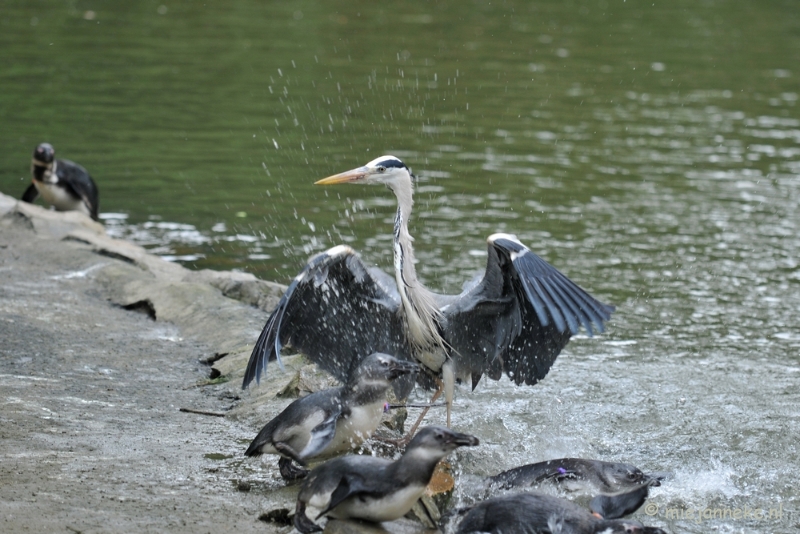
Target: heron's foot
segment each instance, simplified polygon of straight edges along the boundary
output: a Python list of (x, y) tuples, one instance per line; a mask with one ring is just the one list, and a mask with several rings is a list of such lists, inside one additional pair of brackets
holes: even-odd
[(289, 481), (293, 481), (305, 478), (309, 473), (308, 469), (295, 465), (291, 459), (282, 457), (279, 460), (279, 467), (280, 473), (283, 479)]
[(297, 530), (304, 534), (309, 534), (315, 532), (319, 532), (323, 530), (320, 526), (311, 520), (305, 513), (305, 503), (299, 500), (298, 499), (294, 518), (294, 525)]

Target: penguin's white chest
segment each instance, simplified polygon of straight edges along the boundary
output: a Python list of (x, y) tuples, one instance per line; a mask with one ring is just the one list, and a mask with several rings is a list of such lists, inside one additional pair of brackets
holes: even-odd
[(356, 496), (347, 500), (326, 515), (341, 519), (358, 518), (375, 522), (392, 521), (401, 517), (409, 511), (422, 495), (425, 489), (425, 485), (410, 485), (379, 498), (374, 498), (363, 495)]
[(325, 455), (339, 453), (351, 450), (370, 438), (377, 428), (382, 418), (384, 402), (381, 400), (371, 404), (352, 408), (350, 415), (344, 418), (337, 423), (335, 434), (329, 446), (325, 451)]
[(54, 184), (44, 182), (34, 181), (34, 184), (42, 198), (48, 204), (54, 206), (57, 211), (80, 211), (88, 215), (90, 214), (82, 200), (74, 198), (64, 187)]

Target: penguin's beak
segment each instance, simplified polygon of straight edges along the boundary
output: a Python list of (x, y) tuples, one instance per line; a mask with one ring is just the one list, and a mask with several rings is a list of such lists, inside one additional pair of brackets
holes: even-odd
[(667, 479), (670, 474), (666, 472), (657, 472), (653, 473), (645, 474), (641, 484), (646, 484), (652, 487), (657, 487), (661, 485), (661, 481)]
[(477, 437), (467, 434), (450, 431), (450, 435), (447, 441), (458, 446), (476, 446), (479, 444), (479, 440)]
[(389, 379), (393, 380), (401, 376), (409, 374), (416, 373), (419, 371), (419, 367), (416, 363), (408, 361), (402, 360), (396, 360), (391, 366), (389, 370)]
[(364, 166), (324, 178), (315, 182), (315, 185), (332, 185), (365, 181), (371, 174), (371, 168)]

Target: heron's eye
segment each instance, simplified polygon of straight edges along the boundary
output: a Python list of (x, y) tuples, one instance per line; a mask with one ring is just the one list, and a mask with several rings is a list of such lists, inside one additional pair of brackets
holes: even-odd
[(380, 166), (376, 168), (377, 172), (381, 173), (385, 172), (386, 168), (382, 166)]

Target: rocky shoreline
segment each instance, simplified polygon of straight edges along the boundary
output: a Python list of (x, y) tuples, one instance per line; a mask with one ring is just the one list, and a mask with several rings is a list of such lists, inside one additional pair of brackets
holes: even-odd
[(286, 487), (277, 474), (277, 463), (243, 457), (244, 449), (260, 427), (292, 400), (279, 391), (322, 388), (329, 381), (297, 357), (285, 358), (286, 372), (271, 371), (270, 380), (244, 393), (239, 386), (252, 345), (285, 287), (238, 272), (193, 271), (151, 255), (136, 245), (108, 237), (103, 226), (76, 212), (58, 213), (0, 194), (0, 338), (0, 422), (0, 532), (288, 532), (292, 528), (281, 523), (281, 510), (292, 509), (296, 488)]

